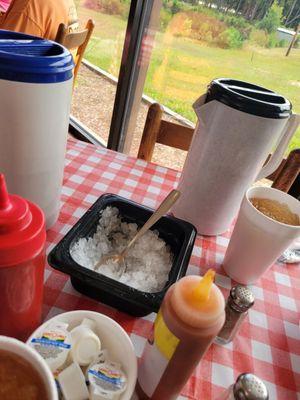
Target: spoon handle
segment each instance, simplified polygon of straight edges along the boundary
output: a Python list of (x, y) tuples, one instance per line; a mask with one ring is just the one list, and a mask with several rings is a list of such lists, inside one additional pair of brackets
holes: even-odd
[(125, 249), (121, 252), (121, 256), (124, 257), (128, 251), (138, 239), (146, 233), (161, 217), (167, 213), (180, 196), (181, 193), (177, 190), (173, 189), (169, 194), (163, 201), (158, 208), (151, 216), (146, 222), (139, 230), (136, 234), (128, 244)]

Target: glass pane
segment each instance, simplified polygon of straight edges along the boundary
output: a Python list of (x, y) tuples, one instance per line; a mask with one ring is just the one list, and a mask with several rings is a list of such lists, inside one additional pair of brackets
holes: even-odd
[[(130, 1), (109, 0), (105, 1), (91, 0), (76, 0), (76, 4), (81, 27), (84, 27), (88, 19), (91, 18), (95, 21), (95, 28), (91, 39), (83, 57), (90, 63), (88, 67), (83, 64), (81, 65), (75, 86), (72, 108), (72, 114), (77, 118), (85, 125), (99, 136), (106, 142), (108, 137), (116, 89), (116, 85), (120, 64), (127, 22)], [(94, 67), (99, 68), (96, 71)]]
[[(276, 2), (248, 1), (244, 0), (234, 1), (223, 0), (209, 1), (174, 1), (164, 1), (160, 16), (160, 28), (156, 35), (150, 64), (143, 93), (195, 124), (196, 118), (192, 108), (193, 102), (204, 93), (209, 82), (216, 77), (230, 77), (255, 83), (278, 92), (291, 100), (294, 111), (300, 112), (299, 79), (300, 52), (298, 39), (289, 56), (284, 55), (293, 36), (293, 27), (300, 22), (299, 8), (296, 1), (280, 2), (280, 7)], [(182, 168), (187, 153), (156, 144), (153, 160), (159, 164)], [(138, 119), (138, 124), (131, 150), (132, 154), (137, 154), (138, 148), (148, 104), (143, 102)], [(300, 128), (290, 143), (290, 149), (300, 146)], [(179, 121), (167, 113), (164, 118)]]

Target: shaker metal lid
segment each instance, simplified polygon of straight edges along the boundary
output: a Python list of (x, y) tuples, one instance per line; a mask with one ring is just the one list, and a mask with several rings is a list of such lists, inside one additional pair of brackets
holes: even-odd
[(256, 376), (250, 373), (244, 373), (239, 376), (234, 386), (233, 391), (235, 400), (268, 400), (269, 396), (268, 391), (263, 381)]
[(217, 100), (226, 105), (246, 113), (266, 118), (277, 119), (287, 118), (291, 115), (292, 105), (288, 99), (270, 90), (263, 87), (242, 81), (226, 78), (218, 78), (211, 82), (208, 87), (206, 99), (206, 103), (213, 100)]
[(254, 296), (252, 292), (247, 286), (238, 285), (233, 287), (232, 288), (230, 292), (230, 297), (236, 309), (241, 312), (246, 311), (251, 307), (253, 306), (255, 300)]

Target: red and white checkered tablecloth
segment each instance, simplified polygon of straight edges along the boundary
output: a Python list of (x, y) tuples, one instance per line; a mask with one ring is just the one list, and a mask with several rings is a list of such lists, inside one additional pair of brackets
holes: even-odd
[[(256, 299), (254, 307), (249, 313), (249, 317), (242, 326), (240, 333), (231, 344), (225, 346), (213, 345), (197, 368), (178, 399), (212, 400), (234, 381), (238, 374), (248, 371), (258, 375), (266, 384), (269, 390), (271, 400), (287, 400), (300, 399), (300, 331), (299, 326), (300, 312), (300, 273), (299, 266), (278, 264), (269, 270), (253, 289)], [(68, 145), (60, 214), (59, 220), (47, 235), (47, 253), (62, 238), (98, 197), (104, 193), (114, 193), (151, 207), (156, 207), (172, 188), (176, 186), (180, 173), (160, 166), (81, 142), (69, 140)], [(73, 289), (67, 276), (47, 267), (45, 275), (45, 290), (43, 312), (44, 319), (48, 319), (59, 313), (76, 309), (88, 309), (104, 313), (117, 321), (128, 332), (135, 347), (137, 356), (141, 355), (147, 337), (156, 314), (140, 318), (135, 318), (83, 296)], [(217, 270), (216, 282), (227, 296), (232, 283), (222, 269), (221, 265), (229, 238), (230, 232), (217, 237), (197, 237), (187, 274), (203, 274), (209, 267)]]

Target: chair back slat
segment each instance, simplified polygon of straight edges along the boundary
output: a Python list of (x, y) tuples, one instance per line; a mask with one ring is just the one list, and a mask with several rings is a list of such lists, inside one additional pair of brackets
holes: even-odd
[(151, 161), (152, 155), (153, 157), (154, 148), (157, 138), (161, 122), (162, 115), (163, 111), (158, 103), (155, 103), (150, 106), (148, 111), (141, 141), (138, 153), (138, 158), (149, 161)]
[(161, 120), (160, 128), (158, 134), (157, 139), (157, 143), (163, 144), (172, 147), (187, 151), (189, 150), (190, 144), (192, 140), (194, 129), (176, 124), (165, 120)]
[(151, 161), (156, 143), (158, 143), (184, 150), (188, 150), (192, 139), (194, 130), (188, 127), (163, 120), (162, 121), (163, 109), (158, 103), (154, 103), (149, 107), (138, 153), (138, 157), (147, 161)]
[(85, 41), (87, 37), (88, 33), (88, 29), (85, 29), (79, 32), (75, 32), (69, 33), (65, 36), (63, 45), (70, 50), (73, 50), (80, 47)]
[(285, 192), (288, 192), (297, 178), (300, 171), (300, 149), (296, 149), (291, 151), (284, 164), (279, 167), (276, 171), (272, 187)]
[(58, 29), (55, 41), (61, 44), (71, 51), (77, 48), (74, 58), (75, 63), (74, 74), (74, 83), (77, 76), (78, 72), (84, 53), (89, 41), (93, 31), (95, 25), (92, 19), (89, 19), (86, 25), (85, 29), (75, 32), (73, 30), (73, 25), (71, 27), (67, 27), (64, 23), (60, 24)]

